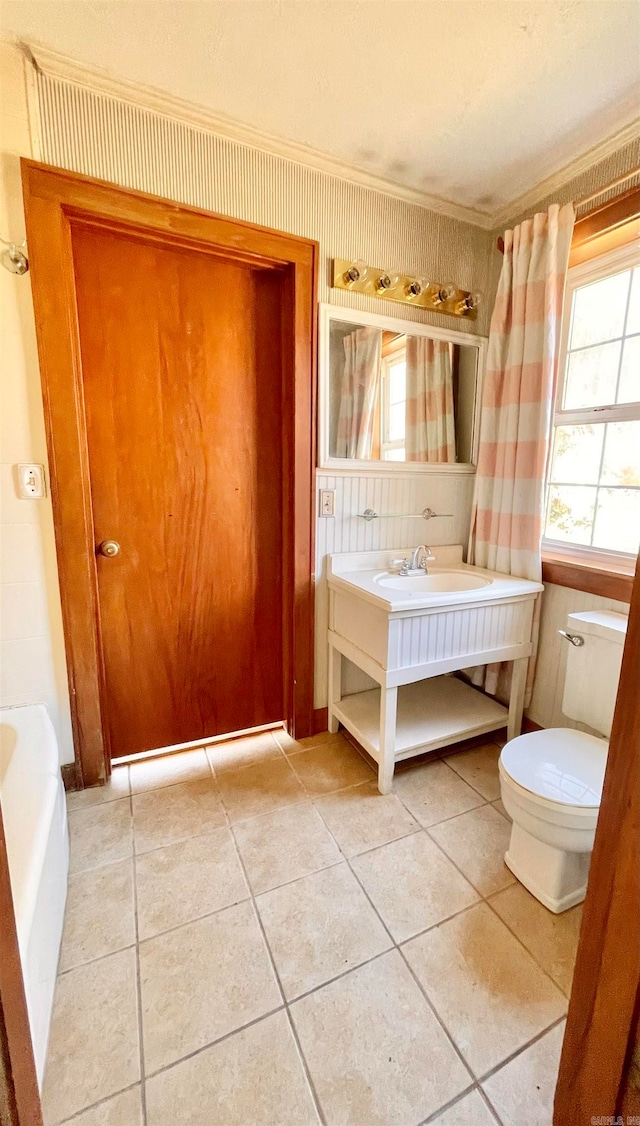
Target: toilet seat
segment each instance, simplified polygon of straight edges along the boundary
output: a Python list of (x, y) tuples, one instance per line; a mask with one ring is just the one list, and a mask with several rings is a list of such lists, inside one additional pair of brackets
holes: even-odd
[(500, 756), (500, 772), (527, 793), (538, 805), (571, 807), (564, 812), (590, 809), (597, 815), (600, 804), (607, 757), (608, 744), (606, 740), (571, 728), (552, 728), (529, 733), (517, 737), (505, 745)]

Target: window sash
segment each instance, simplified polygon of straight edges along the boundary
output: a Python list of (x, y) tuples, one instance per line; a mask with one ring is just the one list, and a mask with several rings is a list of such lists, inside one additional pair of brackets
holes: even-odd
[[(570, 350), (569, 343), (575, 291), (589, 284), (640, 265), (640, 251), (636, 245), (628, 245), (571, 268), (568, 272), (564, 303), (556, 396), (551, 438), (553, 443), (555, 428), (562, 426), (615, 423), (640, 420), (640, 399), (629, 403), (610, 404), (570, 409), (562, 409), (569, 356), (596, 344)], [(636, 558), (634, 554), (542, 536), (543, 551), (601, 565), (606, 561), (626, 566)], [(563, 482), (554, 480), (549, 476), (546, 487), (544, 522), (546, 526), (551, 486), (562, 486)], [(585, 487), (615, 489), (621, 489), (625, 486), (605, 485), (598, 480), (597, 484), (585, 483)], [(611, 342), (630, 339), (638, 333), (611, 337)], [(626, 486), (627, 489), (638, 491), (638, 486)]]

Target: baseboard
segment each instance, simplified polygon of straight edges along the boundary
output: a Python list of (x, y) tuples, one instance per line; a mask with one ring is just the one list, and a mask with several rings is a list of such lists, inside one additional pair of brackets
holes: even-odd
[(314, 709), (312, 723), (312, 733), (313, 735), (328, 731), (328, 708), (325, 708)]
[(61, 774), (64, 787), (66, 792), (75, 791), (81, 788), (79, 784), (77, 764), (74, 762), (61, 765)]
[(522, 734), (543, 730), (544, 728), (539, 724), (525, 715), (522, 721)]

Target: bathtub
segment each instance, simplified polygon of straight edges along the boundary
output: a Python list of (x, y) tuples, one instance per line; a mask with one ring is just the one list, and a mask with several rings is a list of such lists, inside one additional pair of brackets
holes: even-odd
[(42, 1085), (65, 908), (68, 871), (68, 836), (65, 795), (61, 777), (56, 736), (45, 704), (0, 708), (0, 794), (18, 938), (38, 1081)]

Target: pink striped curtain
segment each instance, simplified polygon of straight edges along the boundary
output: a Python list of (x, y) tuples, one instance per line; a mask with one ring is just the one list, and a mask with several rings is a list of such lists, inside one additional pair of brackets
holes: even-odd
[(336, 457), (366, 459), (371, 457), (374, 434), (375, 412), (380, 383), (382, 342), (382, 330), (362, 327), (344, 338), (345, 362), (341, 393), (337, 432)]
[[(553, 204), (546, 213), (540, 213), (505, 234), (504, 258), (490, 330), (486, 375), (483, 389), (479, 453), (471, 525), (469, 563), (536, 581), (541, 580), (541, 542), (545, 487), (552, 423), (564, 291), (574, 219), (573, 206)], [(493, 694), (498, 692), (499, 664), (487, 667), (484, 688)], [(529, 702), (535, 662), (535, 651), (530, 663), (525, 703)]]
[(425, 337), (409, 336), (406, 342), (406, 461), (448, 463), (456, 461), (452, 369), (452, 347), (449, 343)]

